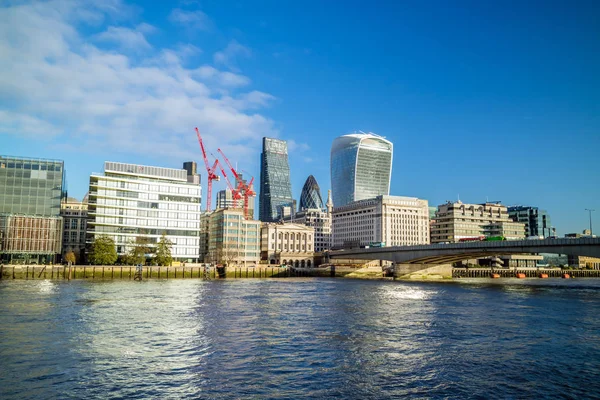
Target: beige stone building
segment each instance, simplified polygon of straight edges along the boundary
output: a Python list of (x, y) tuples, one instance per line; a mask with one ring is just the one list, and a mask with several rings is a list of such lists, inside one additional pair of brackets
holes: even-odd
[(296, 267), (314, 267), (314, 228), (309, 226), (291, 223), (263, 223), (261, 229), (261, 259), (269, 264), (290, 265)]
[(86, 234), (88, 211), (87, 203), (80, 202), (71, 196), (61, 203), (60, 215), (62, 216), (63, 220), (62, 258), (64, 260), (67, 253), (72, 251), (75, 255), (77, 264), (83, 262), (83, 257), (85, 252), (86, 242)]
[(583, 256), (574, 256), (568, 255), (568, 265), (580, 268), (585, 268), (597, 270), (600, 270), (600, 258), (591, 257)]
[(429, 213), (427, 200), (411, 197), (382, 195), (375, 198), (356, 201), (340, 207), (334, 208), (332, 215), (333, 248), (349, 248), (374, 245), (389, 246), (395, 246), (429, 244)]
[(462, 239), (476, 238), (482, 236), (504, 236), (508, 240), (524, 239), (525, 235), (525, 224), (513, 221), (509, 216), (506, 206), (496, 203), (472, 204), (467, 204), (457, 201), (439, 205), (435, 215), (435, 219), (431, 226), (431, 243), (458, 242)]
[(204, 229), (200, 236), (200, 257), (205, 263), (244, 266), (258, 265), (260, 259), (260, 232), (261, 222), (256, 220), (245, 220), (242, 209), (230, 209), (224, 208), (202, 215), (200, 226)]

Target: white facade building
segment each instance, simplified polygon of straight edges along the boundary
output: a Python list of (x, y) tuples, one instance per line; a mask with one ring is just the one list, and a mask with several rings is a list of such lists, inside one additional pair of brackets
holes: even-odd
[(312, 227), (314, 230), (314, 251), (318, 253), (331, 249), (332, 243), (332, 217), (333, 205), (331, 197), (331, 191), (328, 191), (328, 199), (326, 205), (326, 210), (309, 208), (298, 212), (290, 222), (304, 225)]
[(164, 234), (173, 243), (172, 252), (173, 259), (179, 261), (197, 261), (199, 257), (199, 244), (201, 189), (197, 176), (190, 176), (185, 169), (176, 169), (111, 162), (104, 162), (104, 174), (94, 173), (90, 176), (88, 207), (87, 242), (88, 246), (98, 235), (107, 235), (113, 239), (117, 247), (117, 253), (121, 256), (127, 253), (127, 244), (137, 238), (144, 238), (152, 249)]
[(298, 267), (314, 267), (314, 249), (313, 245), (314, 235), (314, 228), (305, 225), (290, 223), (263, 223), (261, 229), (261, 259), (266, 261), (270, 264), (283, 264)]
[(384, 246), (395, 246), (429, 244), (429, 213), (427, 200), (410, 197), (382, 195), (374, 198), (357, 201), (334, 209), (332, 214), (333, 248), (351, 248), (376, 244)]

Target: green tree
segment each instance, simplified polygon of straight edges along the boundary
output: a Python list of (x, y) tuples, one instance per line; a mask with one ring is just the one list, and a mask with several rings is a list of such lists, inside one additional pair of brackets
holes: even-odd
[(140, 264), (144, 264), (146, 259), (146, 254), (149, 252), (148, 241), (145, 237), (138, 237), (134, 240), (130, 240), (128, 243), (128, 250), (126, 256), (127, 263), (134, 265)]
[(156, 252), (155, 261), (157, 265), (166, 266), (171, 265), (172, 261), (172, 255), (171, 251), (173, 244), (169, 239), (168, 240), (164, 232), (160, 240), (157, 245)]
[(76, 257), (74, 252), (72, 251), (70, 251), (65, 254), (65, 262), (66, 262), (70, 265), (71, 265), (76, 263)]
[(90, 262), (96, 265), (112, 265), (116, 261), (118, 256), (117, 253), (114, 240), (110, 237), (105, 235), (99, 235), (93, 242), (91, 247)]

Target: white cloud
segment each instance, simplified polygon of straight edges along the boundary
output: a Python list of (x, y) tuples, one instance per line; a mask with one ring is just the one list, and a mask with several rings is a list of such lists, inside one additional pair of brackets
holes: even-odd
[[(139, 31), (127, 28), (121, 27), (110, 26), (107, 30), (95, 36), (99, 41), (115, 43), (126, 49), (148, 49), (152, 47), (147, 41), (142, 31)], [(146, 24), (141, 28), (145, 31), (147, 31), (151, 25)]]
[(288, 152), (301, 151), (306, 151), (310, 149), (309, 145), (305, 143), (299, 143), (292, 139), (288, 139), (290, 140), (287, 140), (288, 148)]
[(179, 24), (188, 29), (194, 29), (199, 30), (208, 31), (212, 30), (213, 25), (211, 20), (205, 13), (199, 10), (193, 11), (187, 11), (177, 8), (172, 10), (169, 16), (169, 21), (175, 24)]
[[(128, 36), (132, 32), (149, 32), (149, 26), (143, 25), (134, 30), (114, 26), (105, 30), (106, 35), (117, 34), (121, 45), (117, 50), (106, 50), (89, 43), (77, 28), (90, 21), (105, 21), (106, 9), (95, 4), (55, 0), (47, 2), (0, 8), (0, 65), (4, 66), (0, 79), (0, 103), (2, 107), (0, 132), (17, 136), (34, 135), (39, 138), (52, 136), (53, 145), (67, 144), (82, 151), (136, 153), (158, 158), (164, 156), (180, 159), (199, 159), (193, 127), (201, 127), (207, 147), (228, 149), (228, 156), (233, 160), (253, 157), (259, 146), (261, 137), (279, 135), (270, 119), (255, 111), (267, 105), (274, 97), (256, 90), (240, 91), (251, 83), (248, 77), (208, 66), (182, 66), (182, 60), (186, 55), (197, 54), (201, 50), (191, 45), (181, 44), (174, 49), (147, 48), (145, 54), (132, 57), (131, 47), (145, 46), (138, 36)], [(110, 2), (111, 7), (119, 7), (120, 2)], [(118, 13), (118, 9), (109, 8), (111, 13)]]
[(240, 58), (246, 58), (251, 57), (252, 53), (250, 49), (242, 45), (235, 40), (232, 40), (227, 46), (226, 48), (221, 51), (215, 53), (213, 57), (215, 64), (220, 64), (224, 65), (234, 71), (238, 70), (237, 63)]

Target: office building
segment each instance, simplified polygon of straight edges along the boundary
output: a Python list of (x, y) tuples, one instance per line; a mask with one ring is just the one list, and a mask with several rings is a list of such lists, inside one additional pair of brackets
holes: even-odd
[(53, 263), (59, 261), (62, 242), (62, 219), (60, 215), (60, 207), (61, 201), (66, 195), (66, 183), (64, 165), (64, 161), (5, 156), (0, 156), (0, 263)]
[(314, 249), (313, 244), (314, 228), (305, 225), (290, 223), (263, 223), (261, 229), (261, 259), (269, 264), (284, 265), (288, 265), (296, 267), (314, 267)]
[(458, 242), (462, 239), (471, 239), (483, 236), (503, 236), (509, 240), (523, 239), (525, 236), (525, 227), (523, 223), (513, 221), (508, 214), (507, 207), (498, 203), (468, 204), (459, 201), (455, 202), (448, 202), (439, 206), (435, 217), (435, 221), (432, 225), (431, 230), (431, 243)]
[(104, 162), (104, 173), (93, 173), (90, 177), (88, 201), (88, 218), (86, 242), (88, 247), (98, 235), (108, 235), (116, 242), (118, 256), (123, 256), (127, 253), (129, 244), (141, 239), (149, 245), (151, 254), (163, 234), (173, 243), (171, 253), (175, 261), (190, 262), (197, 261), (199, 257), (199, 243), (201, 188), (198, 179), (184, 169), (177, 169), (112, 162)]
[(354, 201), (374, 198), (381, 195), (389, 195), (392, 168), (393, 146), (391, 142), (380, 136), (370, 133), (359, 132), (338, 137), (334, 140), (331, 150), (330, 167), (332, 191), (334, 207), (344, 206)]
[(429, 244), (429, 226), (428, 201), (412, 197), (394, 196), (383, 196), (356, 201), (340, 207), (334, 207), (332, 215), (333, 249), (352, 248), (366, 246), (401, 246), (408, 245)]
[(259, 219), (264, 222), (274, 222), (279, 220), (285, 215), (281, 215), (284, 207), (289, 207), (293, 209), (291, 215), (295, 210), (295, 205), (292, 196), (288, 156), (287, 141), (264, 137), (263, 140), (263, 149), (261, 155), (260, 189), (259, 194)]
[(301, 194), (299, 207), (299, 211), (310, 209), (323, 209), (324, 207), (321, 195), (319, 186), (316, 180), (312, 174), (307, 179), (303, 187)]
[(290, 222), (311, 227), (314, 229), (314, 251), (317, 253), (321, 253), (327, 250), (331, 249), (332, 231), (332, 219), (333, 203), (331, 197), (331, 191), (328, 191), (328, 199), (326, 205), (326, 209), (318, 208), (309, 208), (299, 211)]
[(260, 236), (261, 222), (256, 220), (245, 220), (243, 210), (238, 208), (234, 209), (222, 208), (202, 215), (201, 256), (202, 262), (214, 264), (248, 266), (257, 265), (260, 260)]
[(71, 197), (69, 197), (61, 203), (61, 215), (63, 219), (62, 257), (63, 261), (65, 260), (65, 255), (70, 252), (74, 253), (76, 259), (76, 263), (82, 263), (85, 252), (87, 221), (87, 203), (80, 202)]
[(509, 217), (514, 221), (524, 223), (525, 227), (525, 234), (527, 237), (532, 236), (543, 236), (545, 237), (554, 235), (550, 218), (546, 211), (537, 209), (539, 207), (523, 206), (512, 206), (507, 208)]
[[(242, 209), (244, 206), (244, 198), (237, 200), (237, 205), (233, 199), (233, 192), (229, 189), (225, 189), (217, 192), (216, 201), (216, 209), (223, 208), (238, 208)], [(250, 219), (254, 219), (255, 201), (255, 196), (248, 196), (248, 214)]]

